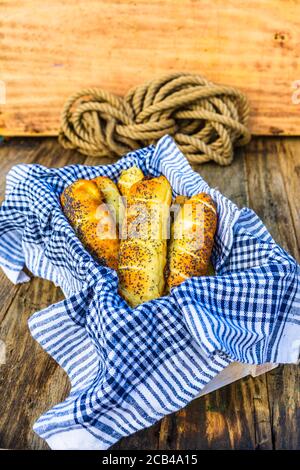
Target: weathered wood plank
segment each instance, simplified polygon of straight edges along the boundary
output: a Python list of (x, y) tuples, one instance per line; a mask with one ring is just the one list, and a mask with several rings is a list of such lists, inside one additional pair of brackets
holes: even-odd
[(146, 429), (137, 432), (132, 435), (122, 439), (117, 443), (110, 448), (113, 450), (157, 450), (159, 445), (160, 421), (152, 426)]
[[(300, 258), (299, 238), (299, 178), (299, 141), (294, 139), (259, 139), (253, 141), (246, 154), (246, 159), (250, 205), (262, 219), (277, 242), (289, 251), (299, 262)], [(268, 391), (271, 421), (272, 437), (272, 444), (274, 448), (293, 449), (298, 449), (300, 444), (300, 432), (299, 427), (300, 411), (300, 385), (299, 366), (293, 365), (284, 365), (266, 374), (266, 383)]]
[[(49, 447), (32, 430), (33, 423), (43, 412), (64, 398), (69, 388), (69, 381), (66, 375), (50, 356), (46, 354), (30, 335), (27, 324), (27, 320), (31, 314), (61, 299), (62, 295), (61, 291), (49, 282), (34, 278), (30, 283), (14, 286), (7, 279), (1, 271), (0, 276), (0, 339), (6, 343), (6, 363), (0, 367), (0, 446), (4, 448), (27, 448), (40, 449)], [(80, 163), (84, 162), (84, 157), (73, 152), (70, 162), (70, 152), (63, 151), (63, 155), (56, 141), (52, 139), (32, 140), (13, 140), (0, 147), (0, 194), (4, 196), (5, 178), (8, 170), (14, 165), (20, 163), (38, 163), (49, 166), (60, 166), (75, 162)]]
[[(279, 162), (279, 151), (281, 148), (275, 138), (271, 139), (254, 139), (245, 153), (246, 157), (247, 177), (249, 196), (249, 205), (259, 216), (263, 221), (273, 237), (280, 244), (295, 257), (299, 256), (298, 244), (294, 230), (293, 222), (285, 183)], [(281, 140), (284, 146), (285, 140)]]
[[(257, 378), (248, 377), (193, 402), (183, 410), (166, 418), (152, 427), (122, 440), (116, 445), (115, 449), (191, 449), (230, 448), (234, 449), (251, 448), (300, 448), (299, 425), (299, 383), (299, 369), (295, 366), (286, 366)], [(6, 340), (8, 345), (8, 363), (0, 369), (0, 447), (19, 448), (44, 448), (48, 447), (32, 431), (32, 424), (41, 413), (63, 399), (68, 390), (68, 380), (64, 373), (30, 336), (27, 326), (27, 320), (31, 313), (61, 298), (60, 290), (45, 281), (35, 279), (29, 284), (21, 286), (19, 293), (6, 291), (10, 283), (0, 285), (0, 299), (4, 299), (0, 310), (1, 328), (0, 338)], [(292, 228), (289, 233), (288, 228), (297, 226), (295, 213), (298, 202), (296, 198), (298, 193), (294, 171), (298, 164), (294, 143), (285, 154), (280, 146), (292, 142), (288, 139), (279, 145), (276, 140), (260, 139), (238, 154), (232, 167), (222, 169), (213, 164), (208, 164), (198, 168), (209, 184), (217, 187), (241, 206), (248, 204), (259, 213), (276, 239), (297, 257), (298, 243)], [(23, 157), (50, 166), (59, 166), (83, 161), (83, 157), (60, 149), (56, 142), (50, 138), (39, 142), (10, 142), (10, 157), (13, 163), (21, 162)], [(282, 162), (290, 161), (291, 156), (295, 159), (286, 174), (282, 168)], [(87, 164), (101, 163), (94, 159), (88, 159)], [(0, 146), (0, 176), (1, 172), (1, 157), (4, 148)]]
[[(178, 413), (169, 416), (162, 421), (159, 445), (160, 449), (179, 449), (183, 450), (194, 449), (247, 449), (272, 448), (270, 423), (268, 411), (267, 391), (263, 379), (258, 380), (248, 377), (195, 400), (189, 405)], [(261, 422), (264, 422), (264, 434), (261, 428)]]
[(37, 418), (54, 404), (62, 400), (69, 389), (69, 381), (63, 370), (42, 349), (33, 339), (28, 330), (27, 321), (31, 314), (40, 309), (60, 300), (62, 295), (59, 289), (54, 287), (52, 283), (38, 279), (34, 279), (30, 282), (21, 286), (1, 323), (1, 339), (6, 343), (6, 364), (1, 366), (0, 383), (0, 447), (14, 449), (23, 448), (47, 448), (46, 444), (32, 432), (32, 425)]
[[(249, 380), (252, 381), (253, 390), (253, 394), (252, 399), (254, 419), (255, 441), (255, 449), (266, 450), (273, 449), (272, 433), (271, 422), (271, 418), (268, 400), (269, 398), (267, 383), (267, 374)], [(251, 407), (251, 401), (250, 404)]]
[(1, 202), (4, 197), (5, 185), (5, 180), (8, 172), (11, 168), (13, 166), (20, 163), (32, 163), (36, 149), (39, 144), (35, 139), (13, 139), (1, 143), (0, 146), (0, 196)]
[[(283, 367), (275, 373), (274, 371), (268, 375), (268, 384), (270, 392), (270, 404), (273, 421), (273, 435), (274, 445), (279, 449), (300, 449), (300, 430), (299, 426), (300, 418), (300, 371), (299, 366), (292, 365)], [(300, 261), (300, 199), (299, 195), (300, 187), (300, 143), (299, 139), (288, 139), (277, 142), (280, 166), (283, 177), (287, 197), (293, 221), (294, 230), (299, 250), (292, 254)]]
[[(300, 252), (300, 199), (299, 195), (300, 189), (300, 139), (295, 138), (291, 138), (286, 140), (275, 141), (278, 150), (278, 154), (281, 172), (283, 176), (285, 190), (292, 218), (294, 230), (298, 246), (298, 256)], [(297, 257), (297, 251), (293, 255)]]
[(210, 80), (239, 87), (249, 96), (252, 110), (251, 119), (251, 128), (254, 134), (300, 134), (299, 107), (292, 102), (292, 83), (300, 78), (299, 45), (300, 3), (291, 0), (239, 1), (183, 0), (175, 3), (171, 0), (140, 1), (124, 0), (90, 2), (75, 0), (63, 3), (58, 0), (48, 2), (47, 7), (38, 0), (24, 2), (1, 2), (0, 9), (1, 56), (0, 63), (0, 79), (6, 84), (7, 102), (1, 107), (0, 122), (0, 134), (11, 135), (56, 134), (59, 126), (59, 118), (63, 104), (69, 95), (85, 87), (97, 86), (122, 95), (131, 87), (171, 71), (185, 71), (203, 74)]
[(272, 437), (274, 449), (300, 449), (300, 443), (300, 367), (296, 365), (285, 365), (267, 374), (267, 379), (271, 416)]
[(193, 169), (198, 172), (211, 187), (216, 188), (222, 192), (225, 196), (229, 198), (240, 207), (248, 205), (248, 197), (246, 183), (246, 173), (244, 159), (244, 155), (248, 148), (237, 148), (235, 154), (235, 158), (232, 164), (224, 169), (224, 167), (219, 166), (212, 162), (199, 165), (192, 165)]

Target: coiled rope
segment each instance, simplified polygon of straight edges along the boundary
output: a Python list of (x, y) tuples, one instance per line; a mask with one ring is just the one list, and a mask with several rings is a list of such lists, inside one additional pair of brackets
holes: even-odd
[(180, 149), (192, 163), (201, 163), (212, 160), (221, 165), (229, 165), (233, 158), (233, 147), (247, 144), (250, 139), (250, 131), (246, 128), (249, 114), (249, 105), (247, 99), (238, 89), (217, 85), (198, 75), (183, 73), (176, 73), (155, 80), (130, 90), (123, 98), (101, 89), (87, 88), (70, 97), (63, 108), (59, 141), (64, 148), (76, 149), (83, 154), (96, 157), (111, 156), (121, 156), (128, 152), (153, 143), (166, 134), (172, 135)]

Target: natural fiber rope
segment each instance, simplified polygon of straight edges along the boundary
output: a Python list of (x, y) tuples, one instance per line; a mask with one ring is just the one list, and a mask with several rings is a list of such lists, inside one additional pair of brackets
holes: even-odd
[(87, 88), (75, 94), (65, 104), (62, 115), (59, 141), (63, 147), (77, 150), (86, 155), (98, 157), (109, 156), (121, 156), (128, 152), (153, 143), (166, 134), (172, 135), (183, 153), (191, 162), (200, 163), (212, 160), (221, 165), (229, 165), (233, 158), (233, 145), (246, 145), (250, 139), (250, 134), (246, 126), (249, 113), (249, 107), (246, 97), (237, 89), (213, 84), (200, 76), (184, 73), (177, 73), (160, 78), (130, 90), (124, 98), (120, 97), (101, 89)]

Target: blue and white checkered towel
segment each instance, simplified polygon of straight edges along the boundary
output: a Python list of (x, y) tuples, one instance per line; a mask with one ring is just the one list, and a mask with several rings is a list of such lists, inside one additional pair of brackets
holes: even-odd
[[(115, 164), (107, 166), (74, 165), (58, 169), (49, 169), (39, 165), (18, 165), (8, 173), (6, 196), (0, 211), (0, 263), (7, 276), (15, 283), (29, 280), (22, 270), (25, 264), (34, 275), (51, 280), (62, 288), (66, 299), (31, 316), (29, 324), (33, 336), (52, 357), (65, 369), (72, 383), (71, 392), (67, 399), (44, 414), (35, 424), (34, 429), (54, 449), (106, 449), (122, 437), (152, 424), (164, 416), (185, 406), (209, 381), (233, 360), (255, 364), (297, 362), (300, 348), (300, 267), (292, 257), (276, 244), (256, 214), (248, 208), (239, 209), (215, 189), (211, 189), (199, 175), (193, 171), (171, 138), (165, 135), (156, 145), (132, 152)], [(137, 165), (148, 175), (164, 174), (171, 183), (174, 193), (190, 196), (203, 191), (208, 192), (217, 204), (219, 219), (212, 260), (218, 276), (191, 278), (172, 290), (171, 295), (151, 301), (131, 309), (117, 293), (118, 280), (116, 272), (97, 264), (80, 242), (62, 212), (58, 198), (65, 187), (79, 178), (92, 178), (104, 174), (116, 181), (122, 169)]]

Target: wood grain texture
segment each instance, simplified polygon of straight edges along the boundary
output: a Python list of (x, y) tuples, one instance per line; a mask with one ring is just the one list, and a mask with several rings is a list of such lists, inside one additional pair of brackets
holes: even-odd
[(300, 248), (300, 200), (299, 196), (300, 178), (300, 139), (294, 138), (284, 143), (284, 141), (275, 141), (277, 144), (277, 154), (279, 159), (280, 169), (283, 176), (285, 186), (285, 190), (293, 224), (294, 232), (297, 240), (298, 250), (295, 251), (294, 256), (299, 256)]
[[(27, 324), (27, 320), (34, 312), (62, 299), (63, 295), (60, 290), (51, 283), (40, 279), (32, 279), (29, 283), (15, 286), (10, 283), (1, 271), (0, 276), (0, 339), (6, 343), (6, 364), (0, 366), (0, 413), (1, 417), (0, 432), (0, 447), (14, 449), (47, 449), (48, 445), (33, 432), (32, 427), (38, 416), (55, 404), (63, 400), (69, 391), (69, 380), (65, 373), (51, 357), (43, 351), (37, 342), (31, 337)], [(62, 156), (58, 146), (53, 144), (53, 139), (31, 140), (16, 139), (0, 147), (1, 162), (0, 169), (0, 193), (2, 198), (4, 194), (4, 181), (7, 171), (14, 165), (20, 163), (37, 163), (49, 166), (65, 165), (70, 163), (70, 152), (64, 151)], [(72, 163), (83, 163), (84, 157), (72, 153)]]
[[(265, 140), (262, 139), (253, 141), (246, 151), (247, 183), (249, 195), (249, 204), (264, 222), (271, 233), (275, 241), (279, 243), (296, 258), (299, 260), (299, 247), (294, 228), (294, 221), (290, 207), (290, 203), (294, 204), (288, 197), (288, 185), (287, 176), (281, 170), (280, 160), (279, 156), (282, 151), (282, 147), (276, 138)], [(299, 199), (299, 183), (298, 185), (298, 196), (294, 192), (295, 204), (298, 204), (297, 199)], [(288, 147), (288, 141), (284, 145)], [(297, 207), (293, 212), (297, 213)], [(293, 174), (293, 165), (291, 169)]]
[(162, 421), (159, 445), (160, 449), (251, 449), (272, 448), (271, 435), (269, 412), (266, 386), (262, 382), (262, 378), (256, 379), (248, 377), (218, 390), (194, 401), (184, 409), (177, 413), (169, 416)]
[(35, 134), (54, 135), (58, 132), (60, 114), (63, 104), (69, 95), (87, 86), (101, 87), (121, 95), (135, 85), (173, 71), (186, 71), (201, 74), (216, 82), (238, 87), (248, 95), (251, 106), (251, 131), (256, 134), (276, 134), (296, 135), (300, 134), (299, 105), (292, 103), (292, 83), (300, 79), (300, 67), (299, 54), (300, 2), (292, 0), (230, 0), (225, 2), (221, 0), (155, 0), (151, 1), (117, 0), (86, 1), (80, 0), (41, 2), (37, 0), (28, 0), (24, 2), (0, 2), (0, 80), (6, 84), (7, 104), (0, 106), (0, 135), (31, 135)]
[[(245, 158), (247, 173), (247, 183), (249, 194), (249, 204), (263, 220), (275, 240), (291, 253), (299, 263), (300, 259), (299, 229), (299, 218), (300, 174), (299, 170), (300, 160), (299, 152), (300, 148), (300, 139), (269, 139), (254, 140), (246, 152)], [(273, 370), (265, 376), (269, 402), (273, 448), (280, 449), (300, 449), (300, 430), (299, 426), (300, 412), (300, 383), (299, 366), (293, 365), (285, 365)]]
[[(299, 366), (282, 366), (256, 378), (250, 376), (195, 400), (182, 410), (165, 418), (150, 428), (123, 439), (115, 445), (114, 449), (268, 449), (273, 448), (300, 449), (300, 383)], [(31, 337), (27, 325), (27, 320), (32, 313), (62, 298), (61, 291), (48, 282), (37, 279), (20, 286), (12, 286), (0, 273), (0, 338), (7, 344), (7, 364), (0, 366), (0, 448), (21, 448), (44, 449), (48, 446), (32, 432), (32, 425), (39, 415), (63, 399), (69, 391), (69, 381), (62, 369), (49, 357)], [(299, 240), (295, 234), (299, 229), (299, 139), (255, 139), (247, 148), (239, 150), (233, 165), (224, 169), (210, 163), (195, 167), (211, 186), (217, 187), (240, 206), (249, 205), (260, 215), (277, 241), (285, 247), (299, 260)], [(30, 161), (50, 166), (59, 166), (74, 163), (98, 164), (98, 159), (86, 159), (76, 153), (62, 150), (54, 139), (14, 139), (0, 147), (0, 195), (4, 193), (4, 175), (12, 164)], [(112, 163), (111, 159), (102, 163)]]
[(46, 444), (32, 430), (33, 423), (38, 415), (50, 408), (51, 404), (61, 401), (65, 396), (69, 386), (69, 381), (62, 369), (51, 359), (33, 339), (28, 332), (27, 320), (31, 314), (40, 309), (60, 300), (62, 296), (58, 289), (54, 288), (50, 282), (35, 279), (29, 283), (22, 285), (1, 322), (1, 339), (6, 343), (6, 364), (1, 366), (0, 385), (1, 392), (0, 399), (1, 426), (0, 431), (0, 446), (13, 449), (24, 448), (47, 448)]

